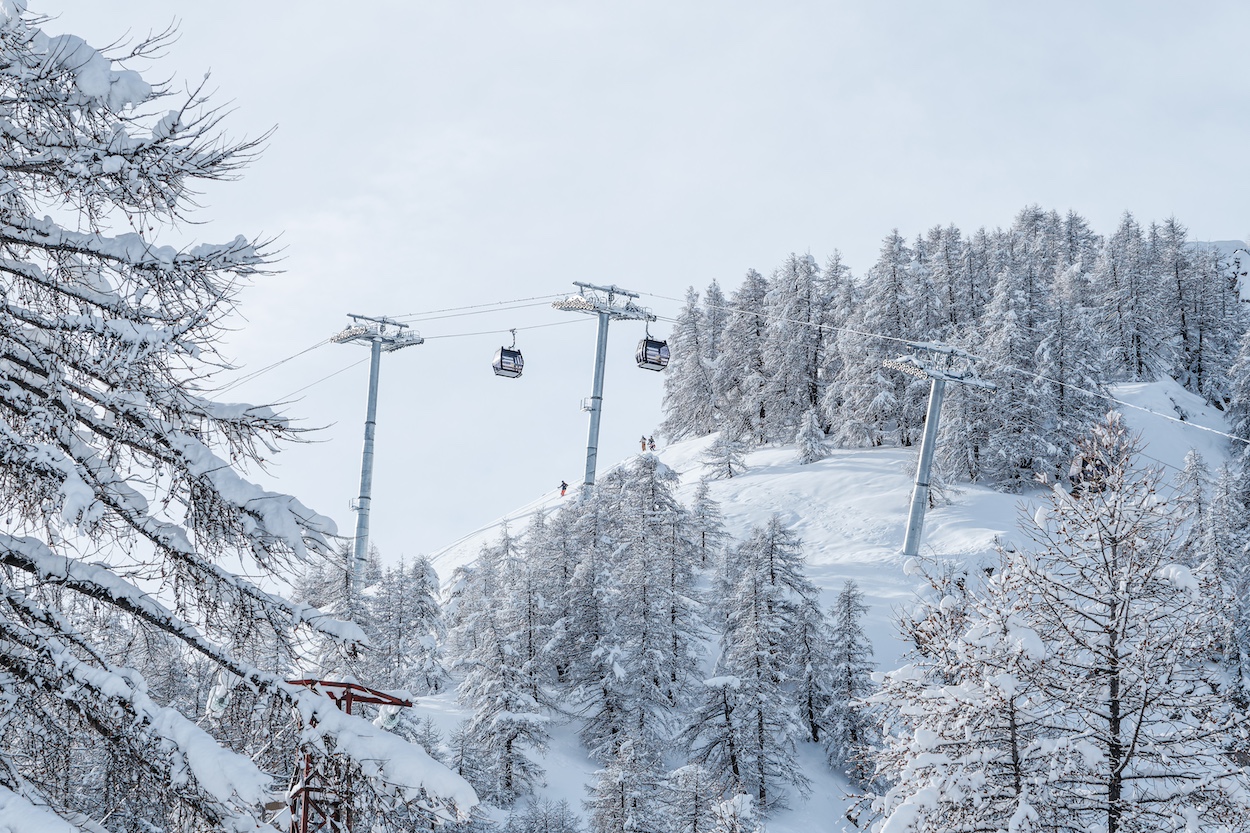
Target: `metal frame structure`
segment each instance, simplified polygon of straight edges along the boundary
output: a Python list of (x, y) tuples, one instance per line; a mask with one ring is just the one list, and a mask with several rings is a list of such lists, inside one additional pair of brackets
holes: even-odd
[[(301, 754), (289, 793), (290, 833), (352, 833), (351, 786), (345, 761), (339, 756), (316, 757), (306, 749)], [(354, 705), (363, 704), (411, 708), (412, 702), (356, 683), (313, 679), (289, 680), (289, 684), (303, 686), (330, 697), (341, 711), (352, 715)]]
[[(608, 324), (612, 319), (654, 321), (657, 317), (632, 302), (640, 295), (613, 285), (601, 286), (575, 281), (574, 285), (579, 288), (579, 293), (551, 304), (557, 310), (579, 312), (598, 316), (598, 332), (595, 359), (592, 395), (589, 400), (589, 408), (582, 408), (590, 411), (590, 421), (583, 496), (588, 497), (595, 481), (597, 461), (597, 449), (602, 407), (603, 387), (606, 359)], [(616, 300), (618, 296), (625, 299), (624, 304), (617, 304)]]
[[(943, 344), (923, 342), (908, 342), (906, 346), (913, 351), (944, 356), (948, 369), (937, 370), (930, 367), (913, 354), (882, 362), (885, 366), (916, 377), (930, 380), (930, 392), (908, 520), (902, 552), (904, 556), (917, 556), (930, 494), (932, 464), (935, 453), (938, 427), (946, 382), (951, 382), (991, 390), (997, 389), (995, 385), (980, 379), (973, 368), (974, 357), (963, 351)], [(950, 364), (956, 359), (964, 360), (965, 368), (959, 372), (949, 369)]]
[[(357, 517), (352, 563), (348, 566), (351, 583), (356, 583), (362, 574), (367, 559), (374, 448), (377, 414), (377, 400), (381, 354), (424, 343), (424, 339), (406, 325), (388, 318), (347, 314), (353, 323), (329, 339), (336, 344), (355, 343), (368, 344), (371, 348), (370, 371), (359, 496), (354, 505)], [(394, 332), (389, 332), (387, 328), (394, 328)]]

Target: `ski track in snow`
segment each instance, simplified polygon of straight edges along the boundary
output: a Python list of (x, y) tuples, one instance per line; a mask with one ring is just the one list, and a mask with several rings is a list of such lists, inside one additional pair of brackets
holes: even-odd
[[(916, 580), (905, 575), (900, 553), (912, 489), (911, 469), (917, 450), (893, 448), (834, 450), (826, 459), (807, 465), (798, 465), (793, 447), (766, 447), (747, 455), (748, 470), (735, 478), (711, 481), (710, 495), (720, 503), (726, 530), (736, 542), (775, 513), (802, 539), (808, 576), (821, 591), (823, 604), (829, 607), (848, 578), (857, 582), (869, 607), (863, 626), (873, 641), (878, 670), (897, 668), (907, 647), (896, 631), (897, 612), (915, 598)], [(1020, 543), (1017, 526), (1022, 513), (1033, 513), (1043, 486), (1025, 494), (1004, 494), (982, 486), (957, 484), (948, 504), (928, 510), (921, 553), (974, 568), (993, 561), (996, 542)], [(798, 752), (813, 789), (805, 800), (791, 793), (788, 809), (778, 811), (766, 821), (769, 833), (804, 833), (817, 829), (841, 833), (858, 831), (845, 817), (854, 802), (847, 781), (826, 766), (821, 748), (803, 743)], [(1202, 455), (1213, 474), (1228, 457), (1227, 438), (1129, 407), (1124, 419), (1144, 439), (1144, 465), (1163, 468), (1163, 482), (1168, 483), (1183, 469), (1185, 455), (1192, 447)], [(554, 801), (566, 800), (577, 813), (598, 767), (581, 746), (574, 724), (553, 727), (550, 751), (540, 763), (547, 771), (547, 784), (538, 795)], [(1220, 412), (1170, 380), (1118, 385), (1110, 391), (1115, 398), (1145, 409), (1219, 431), (1228, 430)], [(552, 511), (576, 497), (576, 485), (566, 496), (531, 502), (490, 528), (475, 533), (431, 557), (441, 579), (446, 581), (457, 566), (473, 562), (482, 546), (494, 543), (504, 522), (518, 535), (535, 510)], [(680, 474), (679, 498), (689, 506), (704, 470), (701, 459), (713, 436), (673, 444), (659, 451), (660, 460)], [(432, 717), (446, 736), (465, 715), (453, 692), (422, 700), (417, 708)]]

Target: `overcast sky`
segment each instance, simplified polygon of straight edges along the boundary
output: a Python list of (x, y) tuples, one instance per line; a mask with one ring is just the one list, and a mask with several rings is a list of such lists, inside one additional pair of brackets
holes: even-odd
[[(235, 0), (32, 0), (32, 10), (60, 16), (47, 30), (79, 34), (96, 46), (177, 24), (181, 36), (145, 74), (193, 85), (209, 70), (217, 102), (230, 105), (227, 134), (250, 138), (277, 127), (263, 154), (237, 182), (214, 186), (203, 195), (202, 225), (181, 230), (183, 240), (223, 240), (238, 234), (278, 236), (282, 271), (247, 291), (227, 351), (248, 372), (300, 352), (345, 326), (347, 312), (395, 316), (573, 291), (572, 280), (627, 287), (660, 316), (673, 316), (686, 286), (735, 288), (748, 267), (769, 274), (791, 252), (809, 252), (822, 262), (836, 247), (861, 275), (893, 227), (910, 239), (933, 225), (1006, 226), (1025, 204), (1079, 212), (1106, 234), (1126, 209), (1143, 221), (1179, 217), (1197, 240), (1247, 237), (1250, 3), (1174, 3), (628, 2), (263, 2)], [(382, 358), (372, 539), (387, 560), (435, 551), (583, 473), (587, 420), (578, 403), (590, 393), (595, 320), (541, 306), (416, 323), (428, 342)], [(284, 411), (315, 431), (313, 443), (282, 452), (262, 482), (296, 495), (353, 533), (368, 363), (323, 378), (368, 356), (366, 347), (327, 344), (230, 392), (226, 398), (265, 404), (300, 390)], [(662, 378), (632, 366), (639, 323), (612, 324), (599, 471), (631, 454), (661, 419)], [(499, 344), (515, 326), (528, 364), (521, 380), (495, 379), (488, 364)]]

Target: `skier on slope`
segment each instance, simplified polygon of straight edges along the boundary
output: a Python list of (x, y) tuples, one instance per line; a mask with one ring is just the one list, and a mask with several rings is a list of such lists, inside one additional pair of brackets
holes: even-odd
[(560, 486), (560, 495), (561, 497), (565, 496), (568, 486), (567, 482), (562, 480)]

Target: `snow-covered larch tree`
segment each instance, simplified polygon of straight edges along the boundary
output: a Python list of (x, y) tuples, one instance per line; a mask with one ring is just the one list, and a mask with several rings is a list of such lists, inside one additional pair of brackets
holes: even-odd
[(863, 702), (873, 691), (871, 676), (874, 667), (872, 644), (861, 623), (868, 609), (862, 592), (854, 581), (847, 580), (839, 593), (832, 610), (830, 629), (832, 695), (824, 716), (826, 757), (832, 766), (863, 782), (871, 774), (867, 764), (867, 753), (871, 745), (872, 730), (868, 705)]
[(888, 676), (882, 697), (898, 704), (897, 720), (887, 733), (886, 768), (898, 785), (881, 799), (881, 830), (941, 831), (994, 829), (1121, 833), (1242, 830), (1250, 803), (1247, 778), (1228, 752), (1244, 745), (1244, 721), (1218, 687), (1219, 677), (1209, 664), (1216, 628), (1202, 573), (1178, 563), (1177, 541), (1181, 519), (1157, 494), (1158, 475), (1139, 466), (1136, 441), (1113, 413), (1079, 445), (1084, 470), (1097, 474), (1079, 481), (1072, 494), (1057, 488), (1041, 508), (1022, 523), (1031, 546), (1004, 553), (984, 589), (969, 587), (962, 611), (942, 598), (933, 619), (949, 618), (948, 628), (929, 628), (926, 651), (911, 665)]
[[(451, 798), (464, 809), (476, 801), (468, 785), (415, 747), (337, 710), (329, 699), (284, 683), (286, 669), (248, 660), (283, 652), (248, 650), (259, 641), (285, 643), (296, 628), (312, 629), (350, 642), (363, 634), (239, 576), (226, 565), (242, 563), (253, 576), (289, 576), (313, 552), (329, 553), (333, 524), (290, 497), (261, 490), (235, 468), (274, 453), (293, 428), (270, 408), (216, 402), (210, 397), (213, 372), (226, 366), (215, 350), (241, 288), (267, 268), (266, 245), (244, 237), (180, 248), (155, 242), (175, 238), (202, 182), (232, 179), (258, 148), (258, 140), (231, 142), (220, 134), (221, 114), (196, 89), (184, 95), (146, 81), (126, 64), (153, 59), (170, 38), (143, 40), (127, 52), (101, 53), (74, 35), (48, 36), (20, 0), (0, 4), (0, 453), (0, 502), (12, 524), (0, 539), (0, 780), (0, 804), (58, 815), (69, 829), (135, 829), (269, 830), (262, 805), (283, 801), (281, 788), (243, 751), (229, 750), (213, 736), (213, 721), (195, 723), (165, 701), (135, 670), (119, 666), (96, 644), (100, 636), (73, 619), (66, 600), (78, 597), (107, 608), (137, 632), (169, 634), (204, 665), (298, 712), (309, 748), (347, 754), (361, 793), (382, 790), (394, 799)], [(10, 754), (12, 738), (39, 732), (54, 746), (73, 732), (83, 736), (72, 752), (77, 773), (124, 772), (129, 786), (162, 799), (150, 805), (124, 805), (79, 779), (48, 780), (42, 758)]]

